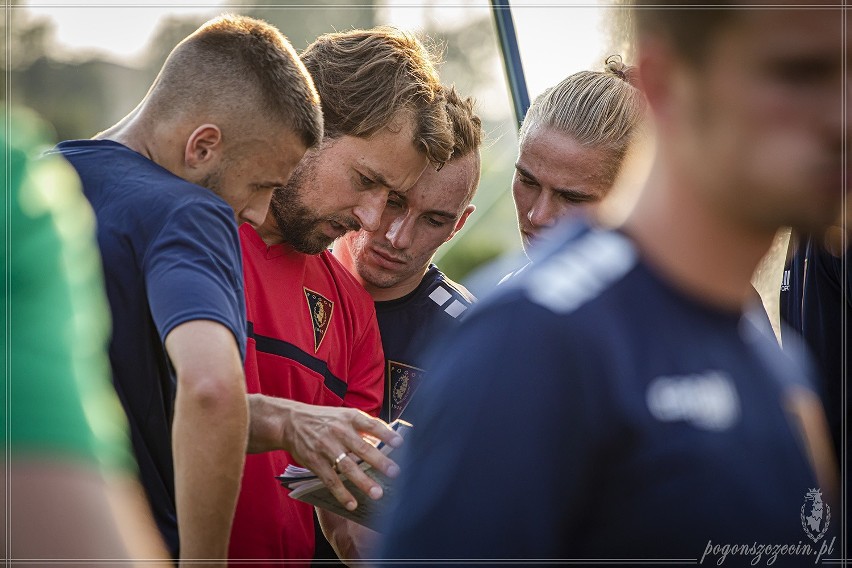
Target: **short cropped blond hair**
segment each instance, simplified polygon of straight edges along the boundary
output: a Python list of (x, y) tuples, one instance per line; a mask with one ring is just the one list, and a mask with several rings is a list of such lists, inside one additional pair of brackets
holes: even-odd
[(319, 97), (310, 76), (289, 42), (277, 28), (263, 21), (244, 16), (224, 15), (207, 22), (177, 45), (169, 55), (148, 94), (149, 102), (157, 116), (169, 116), (189, 113), (221, 119), (233, 125), (232, 130), (264, 124), (282, 125), (294, 131), (308, 147), (315, 146), (323, 137), (323, 122)]

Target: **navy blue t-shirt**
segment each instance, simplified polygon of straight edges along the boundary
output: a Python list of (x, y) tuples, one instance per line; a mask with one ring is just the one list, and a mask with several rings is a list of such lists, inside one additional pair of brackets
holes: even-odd
[(568, 225), (555, 251), (497, 289), (494, 295), (478, 304), (435, 353), (430, 365), (430, 378), (410, 406), (407, 418), (415, 427), (401, 451), (402, 473), (386, 522), (381, 557), (388, 559), (472, 558), (489, 559), (701, 559), (710, 543), (711, 552), (704, 562), (716, 564), (713, 545), (808, 543), (801, 512), (809, 490), (818, 487), (798, 432), (782, 407), (787, 386), (807, 386), (806, 369), (786, 357), (774, 342), (738, 313), (723, 312), (697, 301), (670, 286), (643, 263), (631, 241), (621, 233), (589, 228), (583, 221)]
[(76, 169), (97, 218), (97, 237), (103, 260), (106, 288), (113, 319), (113, 332), (109, 352), (115, 387), (129, 419), (133, 444), (143, 485), (151, 503), (157, 524), (172, 554), (177, 556), (179, 548), (176, 515), (171, 435), (176, 379), (164, 347), (165, 338), (177, 325), (194, 320), (213, 320), (232, 330), (242, 358), (245, 351), (245, 310), (239, 239), (233, 210), (214, 193), (180, 178), (124, 145), (106, 139), (62, 142), (56, 147)]
[(841, 454), (841, 434), (844, 405), (847, 413), (852, 404), (850, 389), (846, 390), (846, 405), (843, 404), (843, 364), (849, 365), (849, 357), (852, 352), (852, 328), (848, 327), (844, 343), (843, 327), (852, 313), (852, 266), (848, 250), (846, 260), (831, 253), (812, 238), (793, 235), (789, 246), (792, 253), (784, 271), (780, 293), (780, 318), (790, 326), (782, 329), (782, 339), (786, 348), (788, 341), (794, 339), (786, 335), (795, 331), (802, 335), (813, 353), (821, 371), (821, 392), (833, 438), (838, 462)]
[(385, 374), (385, 395), (380, 417), (389, 422), (399, 418), (425, 375), (424, 358), (429, 345), (461, 321), (475, 298), (463, 287), (446, 277), (433, 263), (415, 290), (401, 298), (375, 303), (376, 311), (386, 363)]

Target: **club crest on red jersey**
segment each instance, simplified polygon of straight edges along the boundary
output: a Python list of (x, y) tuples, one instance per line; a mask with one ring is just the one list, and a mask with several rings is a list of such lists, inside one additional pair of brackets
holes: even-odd
[(317, 352), (324, 338), (329, 326), (332, 316), (334, 303), (317, 292), (304, 287), (304, 291), (313, 327), (315, 346), (315, 352)]

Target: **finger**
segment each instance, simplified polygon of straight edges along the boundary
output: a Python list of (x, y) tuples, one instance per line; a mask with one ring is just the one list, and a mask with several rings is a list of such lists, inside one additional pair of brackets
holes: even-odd
[(399, 466), (391, 459), (361, 437), (361, 439), (350, 441), (351, 453), (392, 479), (399, 475)]
[(361, 433), (370, 435), (383, 441), (394, 448), (400, 447), (403, 442), (403, 438), (386, 423), (378, 418), (374, 418), (364, 413), (358, 413), (355, 418), (353, 424)]
[(360, 490), (374, 500), (380, 499), (383, 494), (383, 490), (379, 484), (363, 472), (363, 470), (348, 456), (339, 463), (338, 470), (343, 474)]
[[(345, 448), (349, 448), (355, 459), (359, 458), (389, 477), (396, 477), (400, 471), (398, 465), (362, 437), (359, 433), (361, 429), (355, 424), (357, 418), (350, 424), (337, 423), (330, 426), (328, 439), (337, 441)], [(385, 426), (382, 421), (364, 415), (366, 419), (363, 425), (372, 425), (377, 422), (379, 427), (387, 431), (394, 432)]]
[[(330, 491), (337, 501), (349, 511), (355, 510), (357, 506), (357, 501), (353, 495), (348, 491), (341, 481), (338, 475), (334, 470), (331, 465), (323, 461), (315, 465), (311, 469)], [(341, 461), (341, 463), (347, 461), (351, 462), (352, 460), (347, 458)]]

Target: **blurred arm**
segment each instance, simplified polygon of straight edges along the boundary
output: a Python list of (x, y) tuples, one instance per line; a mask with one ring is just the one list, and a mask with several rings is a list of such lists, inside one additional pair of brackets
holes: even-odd
[(374, 553), (376, 545), (380, 535), (375, 531), (320, 508), (316, 508), (317, 513), (323, 533), (340, 559), (347, 564), (351, 561), (358, 561), (362, 559), (375, 557)]
[(95, 466), (60, 459), (55, 455), (36, 455), (13, 458), (7, 479), (5, 471), (2, 475), (10, 490), (10, 501), (7, 505), (10, 525), (3, 533), (11, 535), (11, 559), (113, 559), (117, 560), (146, 559), (145, 566), (172, 566), (171, 560), (161, 540), (142, 490), (137, 481), (129, 475), (112, 474), (104, 477)]

